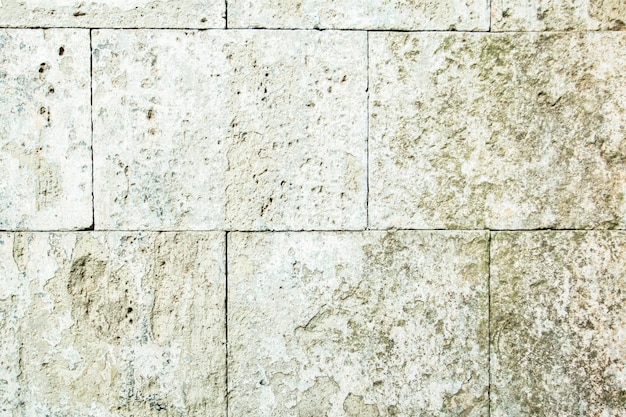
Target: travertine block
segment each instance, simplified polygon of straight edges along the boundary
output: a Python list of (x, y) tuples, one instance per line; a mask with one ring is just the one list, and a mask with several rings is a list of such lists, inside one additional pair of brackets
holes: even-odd
[(171, 416), (225, 416), (225, 271), (224, 267), (225, 243), (224, 233), (95, 233), (25, 233), (0, 235), (0, 390), (0, 414), (15, 416), (154, 416), (162, 413)]
[(225, 28), (225, 0), (86, 0), (1, 0), (0, 5), (0, 25), (12, 27), (64, 27), (129, 28)]
[(591, 232), (548, 232), (496, 233), (492, 240), (491, 257), (491, 369), (492, 399), (491, 412), (494, 417), (525, 415), (560, 416), (603, 416), (618, 417), (626, 414), (626, 232), (595, 231)]
[(493, 0), (492, 5), (492, 30), (496, 31), (561, 30), (621, 30), (626, 29), (626, 0), (621, 0)]
[(87, 30), (0, 30), (0, 230), (34, 229), (39, 230), (88, 228), (92, 223), (90, 103), (89, 34)]
[(554, 228), (622, 228), (626, 226), (626, 66), (626, 36), (621, 33), (515, 34), (370, 33), (370, 51), (372, 96), (370, 102), (370, 221), (374, 228), (471, 228), (514, 229)]
[(228, 250), (229, 408), (229, 416), (453, 416), (487, 416), (488, 361), (487, 236), (482, 232), (321, 232), (305, 233), (234, 233), (229, 236)]
[(404, 1), (400, 0), (303, 0), (228, 0), (228, 26), (243, 28), (261, 27), (270, 28), (323, 28), (346, 29), (450, 30), (489, 30), (489, 0), (470, 0), (466, 1), (448, 0), (437, 1), (427, 0)]
[(227, 227), (239, 230), (276, 229), (355, 229), (365, 227), (366, 218), (367, 64), (366, 34), (353, 32), (256, 31), (185, 32), (171, 31), (105, 31), (94, 31), (94, 89), (95, 211), (97, 227), (111, 228), (210, 229)]

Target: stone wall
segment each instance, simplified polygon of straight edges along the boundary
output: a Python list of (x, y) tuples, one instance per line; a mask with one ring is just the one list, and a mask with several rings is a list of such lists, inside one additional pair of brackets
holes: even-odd
[(626, 30), (626, 0), (0, 0), (0, 417), (287, 416), (291, 417), (510, 416), (626, 416)]

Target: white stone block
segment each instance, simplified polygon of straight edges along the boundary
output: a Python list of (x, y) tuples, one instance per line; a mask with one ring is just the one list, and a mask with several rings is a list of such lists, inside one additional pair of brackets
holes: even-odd
[(90, 96), (90, 66), (89, 34), (87, 30), (11, 30), (0, 30), (0, 230), (66, 230), (88, 228), (92, 223), (92, 188)]
[(488, 273), (487, 234), (483, 232), (313, 232), (309, 233), (233, 233), (229, 235), (228, 256), (229, 416), (381, 416), (452, 415), (486, 416), (488, 399)]
[(492, 3), (492, 31), (562, 31), (575, 30), (579, 31), (590, 30), (626, 30), (626, 2), (621, 0), (495, 0)]
[(255, 27), (272, 28), (323, 28), (346, 29), (419, 30), (489, 30), (489, 0), (470, 0), (466, 1), (450, 0), (431, 1), (427, 0), (406, 1), (400, 0), (258, 0), (228, 0), (228, 26), (236, 28), (251, 28)]
[(94, 31), (94, 98), (95, 206), (96, 226), (109, 229), (206, 229), (229, 228), (237, 230), (279, 229), (356, 229), (365, 227), (366, 219), (367, 63), (366, 34), (349, 32), (219, 31), (195, 32), (165, 31), (103, 31)]
[(113, 28), (225, 28), (225, 0), (219, 0), (56, 0), (1, 0), (0, 5), (0, 25), (12, 27), (80, 27)]
[(225, 363), (225, 237), (223, 233), (148, 233), (95, 232), (91, 233), (0, 233), (0, 382), (0, 414), (16, 416), (64, 416), (117, 417), (133, 415), (137, 417), (161, 415), (202, 417), (225, 415), (226, 376)]

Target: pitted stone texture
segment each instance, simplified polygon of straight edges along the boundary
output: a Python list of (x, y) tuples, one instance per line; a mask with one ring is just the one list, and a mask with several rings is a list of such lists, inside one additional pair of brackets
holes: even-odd
[(0, 235), (0, 390), (0, 414), (20, 416), (152, 416), (163, 413), (172, 416), (223, 416), (225, 412), (225, 274), (224, 270), (225, 240), (223, 233), (94, 233), (25, 233)]
[(524, 229), (547, 228), (622, 228), (626, 225), (626, 38), (622, 33), (511, 34), (370, 33), (370, 51), (372, 95), (370, 102), (370, 220), (373, 228), (415, 228)]
[(0, 25), (11, 27), (62, 27), (133, 28), (225, 28), (225, 0), (86, 0), (1, 0), (0, 5)]
[(491, 412), (494, 417), (525, 415), (560, 416), (599, 416), (616, 417), (626, 415), (626, 232), (594, 231), (590, 232), (546, 232), (496, 233), (492, 240), (491, 259), (491, 300), (492, 346), (491, 351), (492, 399)]
[(492, 5), (492, 30), (496, 31), (561, 30), (622, 30), (626, 29), (626, 0), (620, 0), (515, 0), (493, 0)]
[(227, 227), (239, 230), (277, 229), (364, 229), (366, 221), (367, 63), (366, 33), (349, 32), (257, 31), (184, 32), (128, 31), (94, 31), (94, 102), (95, 196), (96, 226), (108, 228), (210, 229)]
[(489, 30), (489, 0), (470, 0), (466, 1), (446, 0), (439, 1), (425, 0), (406, 1), (402, 0), (303, 0), (228, 0), (228, 26), (242, 28), (264, 27), (269, 28), (305, 28), (415, 30)]
[(228, 299), (230, 416), (435, 416), (487, 416), (488, 347), (487, 236), (481, 232), (340, 232), (304, 233), (234, 233), (228, 236), (229, 274)]
[(79, 229), (89, 227), (92, 222), (90, 103), (89, 34), (87, 30), (0, 30), (0, 229), (21, 230)]

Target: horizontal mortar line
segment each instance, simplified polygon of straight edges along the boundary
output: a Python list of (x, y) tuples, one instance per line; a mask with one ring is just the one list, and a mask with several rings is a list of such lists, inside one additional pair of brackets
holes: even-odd
[(626, 31), (622, 30), (594, 30), (588, 29), (590, 30), (528, 30), (524, 31), (506, 30), (492, 30), (488, 33), (497, 34), (512, 34), (535, 33), (540, 34), (544, 33), (549, 34), (565, 34), (572, 33), (570, 34), (583, 33), (621, 33), (626, 35)]
[(282, 31), (341, 32), (360, 32), (383, 33), (438, 33), (461, 34), (487, 34), (491, 35), (504, 34), (523, 34), (527, 33), (546, 34), (566, 34), (589, 33), (623, 33), (626, 37), (626, 31), (614, 30), (555, 30), (543, 31), (539, 30), (517, 31), (469, 30), (427, 29), (367, 29), (345, 28), (306, 28), (240, 27), (216, 28), (180, 27), (120, 27), (114, 26), (106, 27), (84, 26), (8, 26), (0, 26), (0, 30), (8, 29), (21, 30), (44, 30), (65, 29), (88, 30), (142, 30), (185, 31)]
[(209, 28), (187, 27), (117, 27), (113, 26), (107, 27), (83, 26), (0, 26), (0, 29), (13, 29), (32, 30), (36, 29), (43, 30), (66, 29), (95, 30), (153, 30), (176, 31), (229, 31), (229, 28)]
[(395, 29), (391, 30), (385, 29), (362, 29), (365, 31), (372, 33), (384, 33), (388, 32), (395, 33), (438, 33), (461, 34), (487, 34), (491, 35), (504, 34), (528, 34), (533, 33), (540, 34), (566, 34), (589, 33), (624, 33), (626, 36), (626, 31), (614, 30), (536, 30), (516, 31), (484, 30), (460, 30), (438, 29), (427, 29), (421, 30), (417, 29)]
[(21, 229), (13, 230), (0, 230), (0, 233), (251, 233), (348, 233), (387, 232), (391, 233), (411, 231), (418, 232), (447, 232), (451, 233), (474, 232), (505, 232), (526, 233), (549, 232), (609, 232), (626, 233), (626, 229), (427, 229), (405, 228), (373, 229), (315, 229), (271, 230), (247, 230), (225, 229), (182, 229), (170, 230), (148, 229), (104, 229), (50, 230)]
[(120, 26), (105, 26), (101, 27), (97, 26), (41, 26), (43, 25), (36, 26), (8, 25), (4, 26), (0, 25), (0, 29), (41, 29), (45, 30), (52, 29), (63, 29), (122, 30), (155, 30), (174, 31), (178, 30), (183, 31), (275, 31), (305, 31), (320, 32), (327, 31), (350, 32), (398, 32), (402, 33), (413, 32), (436, 32), (465, 33), (491, 33), (487, 30), (460, 30), (438, 29), (386, 29), (378, 28), (374, 29), (358, 28), (296, 28), (274, 27), (228, 27), (212, 28), (190, 27), (142, 27)]

